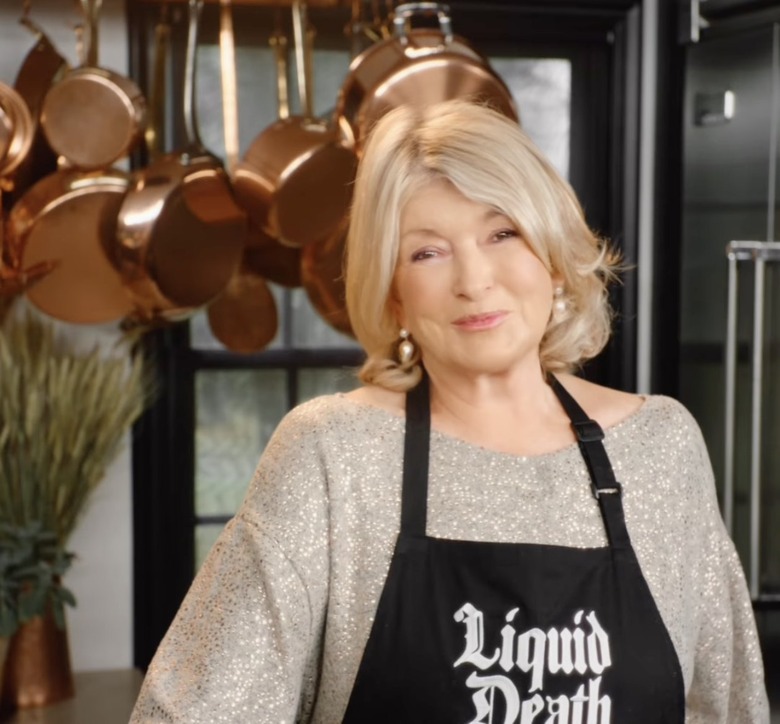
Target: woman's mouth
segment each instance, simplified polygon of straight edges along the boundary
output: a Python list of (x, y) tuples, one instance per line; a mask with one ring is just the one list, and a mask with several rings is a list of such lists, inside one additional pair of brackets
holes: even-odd
[(467, 331), (479, 331), (492, 329), (500, 325), (507, 316), (508, 313), (504, 311), (496, 311), (480, 314), (466, 315), (456, 320), (453, 324), (458, 328)]

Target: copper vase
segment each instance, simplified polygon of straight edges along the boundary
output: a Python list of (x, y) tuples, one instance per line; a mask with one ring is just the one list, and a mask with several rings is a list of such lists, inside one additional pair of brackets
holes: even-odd
[(42, 616), (38, 616), (23, 624), (10, 640), (3, 677), (0, 710), (5, 711), (22, 708), (41, 707), (73, 697), (75, 692), (67, 633), (67, 629), (58, 627), (50, 609)]

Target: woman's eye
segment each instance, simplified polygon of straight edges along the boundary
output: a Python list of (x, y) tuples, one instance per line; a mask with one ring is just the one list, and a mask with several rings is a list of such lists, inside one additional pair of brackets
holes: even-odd
[(437, 252), (433, 249), (426, 248), (416, 251), (412, 254), (411, 258), (413, 262), (433, 258), (437, 256)]
[(493, 234), (493, 239), (496, 241), (503, 241), (508, 239), (515, 238), (520, 234), (514, 229), (503, 229)]

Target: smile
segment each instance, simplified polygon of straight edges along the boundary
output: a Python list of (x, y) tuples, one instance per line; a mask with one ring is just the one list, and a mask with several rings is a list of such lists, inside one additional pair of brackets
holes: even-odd
[(504, 311), (496, 311), (482, 314), (466, 315), (456, 320), (452, 323), (458, 328), (467, 331), (478, 331), (491, 329), (500, 325), (509, 314)]

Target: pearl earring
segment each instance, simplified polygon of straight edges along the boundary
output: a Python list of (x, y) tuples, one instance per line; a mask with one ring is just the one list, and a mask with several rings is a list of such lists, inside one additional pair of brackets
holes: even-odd
[(568, 310), (568, 301), (565, 295), (565, 291), (563, 286), (556, 286), (554, 289), (554, 294), (553, 311), (555, 316), (561, 316)]
[(399, 360), (402, 365), (408, 364), (414, 354), (415, 350), (413, 343), (409, 339), (410, 333), (404, 328), (399, 329), (399, 336), (401, 340), (398, 345), (398, 354)]

